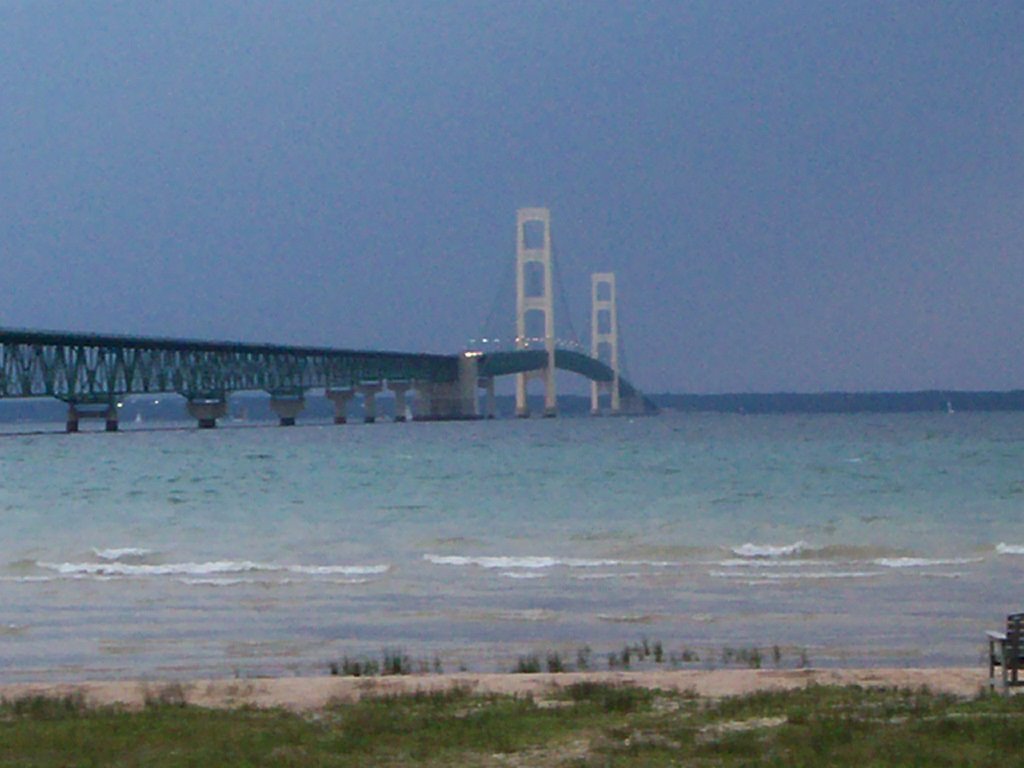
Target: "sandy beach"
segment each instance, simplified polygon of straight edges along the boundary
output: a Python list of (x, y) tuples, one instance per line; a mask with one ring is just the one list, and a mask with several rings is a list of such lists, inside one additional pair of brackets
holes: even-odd
[(757, 670), (746, 669), (518, 674), (450, 674), (371, 677), (313, 677), (167, 681), (101, 681), (70, 684), (45, 684), (19, 683), (0, 686), (0, 698), (10, 700), (33, 696), (59, 697), (78, 694), (92, 706), (117, 705), (130, 708), (141, 707), (147, 700), (164, 699), (210, 708), (251, 707), (267, 708), (278, 707), (296, 711), (316, 710), (336, 701), (349, 702), (368, 697), (439, 691), (459, 686), (477, 694), (531, 695), (539, 699), (555, 694), (562, 688), (585, 681), (685, 692), (712, 698), (746, 694), (758, 691), (792, 689), (812, 685), (849, 685), (884, 688), (917, 688), (925, 686), (933, 691), (962, 696), (976, 695), (986, 684), (984, 669), (962, 668), (900, 668)]

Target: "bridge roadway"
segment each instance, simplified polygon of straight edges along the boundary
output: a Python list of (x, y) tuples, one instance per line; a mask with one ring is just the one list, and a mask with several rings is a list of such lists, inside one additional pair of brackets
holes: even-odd
[[(335, 422), (345, 423), (348, 402), (357, 394), (362, 395), (367, 422), (376, 417), (375, 395), (386, 386), (396, 395), (396, 419), (404, 420), (407, 391), (416, 389), (418, 420), (479, 418), (476, 387), (483, 386), (493, 393), (493, 377), (545, 368), (546, 352), (530, 350), (444, 355), (309, 347), (0, 329), (0, 398), (54, 397), (68, 403), (67, 431), (77, 431), (81, 418), (103, 418), (109, 431), (117, 430), (117, 402), (129, 395), (176, 393), (186, 398), (189, 411), (202, 427), (211, 427), (227, 412), (227, 395), (241, 391), (266, 391), (282, 424), (294, 424), (308, 390), (322, 388), (335, 405)], [(613, 372), (607, 365), (584, 354), (569, 350), (556, 350), (555, 366), (600, 382), (612, 381)], [(646, 401), (633, 386), (620, 378), (621, 396)], [(489, 397), (487, 415), (493, 415), (493, 397)]]

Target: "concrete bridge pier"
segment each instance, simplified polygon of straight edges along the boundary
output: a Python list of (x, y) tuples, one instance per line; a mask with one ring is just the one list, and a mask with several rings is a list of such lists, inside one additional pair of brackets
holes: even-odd
[(271, 394), (270, 407), (278, 417), (280, 426), (294, 426), (298, 415), (305, 409), (305, 401), (303, 393), (293, 394)]
[(522, 419), (526, 419), (530, 418), (530, 412), (528, 402), (527, 374), (520, 374), (517, 376), (516, 389), (516, 417)]
[(479, 374), (478, 353), (465, 353), (458, 359), (458, 379), (450, 382), (417, 382), (416, 420), (445, 420), (474, 419), (479, 417), (476, 389), (480, 379)]
[(554, 350), (549, 350), (549, 364), (544, 373), (545, 387), (545, 405), (543, 414), (544, 418), (553, 418), (557, 416), (557, 403), (555, 385), (555, 375)]
[(359, 393), (363, 396), (364, 410), (364, 422), (368, 424), (375, 423), (377, 415), (376, 399), (376, 395), (382, 391), (383, 387), (382, 383), (363, 383), (358, 388)]
[(117, 404), (111, 401), (109, 402), (69, 402), (66, 424), (66, 432), (70, 434), (80, 432), (80, 419), (105, 419), (105, 432), (118, 432), (119, 426)]
[(459, 417), (458, 398), (455, 384), (450, 383), (428, 382), (418, 382), (416, 387), (417, 395), (415, 403), (416, 409), (414, 420), (425, 421), (438, 421), (455, 419)]
[(188, 413), (197, 420), (199, 429), (211, 429), (217, 427), (217, 419), (227, 415), (228, 409), (226, 398), (189, 398), (187, 405)]
[(353, 388), (335, 389), (325, 389), (325, 397), (333, 402), (335, 411), (334, 423), (339, 425), (347, 423), (347, 414), (348, 404), (354, 396), (355, 392)]
[(412, 383), (408, 381), (388, 381), (388, 389), (394, 393), (395, 403), (395, 407), (394, 422), (405, 422), (407, 419), (406, 415), (407, 407), (407, 393), (412, 387)]
[(489, 419), (494, 419), (496, 415), (495, 381), (493, 376), (489, 376), (478, 379), (478, 386), (485, 390), (484, 418)]
[(555, 378), (554, 351), (550, 350), (548, 354), (549, 360), (547, 367), (534, 371), (518, 374), (516, 385), (516, 417), (526, 419), (531, 417), (530, 408), (528, 402), (528, 391), (527, 382), (534, 377), (542, 379), (544, 383), (544, 408), (542, 414), (544, 418), (553, 418), (557, 416), (557, 401), (555, 385)]
[(414, 386), (416, 394), (413, 405), (413, 421), (431, 420), (433, 418), (432, 414), (434, 409), (435, 387), (434, 383), (423, 381), (415, 381)]

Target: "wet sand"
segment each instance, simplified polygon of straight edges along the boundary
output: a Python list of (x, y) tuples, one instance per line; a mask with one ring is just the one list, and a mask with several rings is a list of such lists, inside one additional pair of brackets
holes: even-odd
[(132, 708), (143, 706), (147, 700), (161, 700), (218, 708), (250, 706), (264, 708), (278, 707), (296, 711), (317, 710), (333, 702), (353, 702), (365, 697), (444, 691), (458, 686), (476, 694), (530, 695), (540, 699), (557, 693), (561, 688), (582, 682), (611, 683), (695, 694), (713, 698), (745, 694), (760, 691), (792, 689), (816, 684), (892, 688), (921, 688), (962, 696), (975, 695), (987, 685), (986, 672), (979, 667), (965, 668), (900, 668), (761, 670), (744, 669), (518, 674), (473, 674), (469, 673), (358, 678), (344, 677), (269, 678), (180, 681), (103, 681), (68, 684), (17, 683), (0, 686), (0, 698), (11, 700), (29, 696), (59, 697), (78, 694), (93, 706), (116, 705)]

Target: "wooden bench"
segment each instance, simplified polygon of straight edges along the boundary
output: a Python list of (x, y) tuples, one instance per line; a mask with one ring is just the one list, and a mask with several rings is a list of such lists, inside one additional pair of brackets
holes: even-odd
[[(1024, 664), (1024, 612), (1007, 615), (1006, 632), (997, 632), (991, 631), (986, 633), (989, 644), (989, 685), (993, 690), (1000, 681), (1005, 691), (1011, 687), (1024, 685), (1024, 679), (1020, 674)], [(996, 679), (994, 669), (1001, 666), (1001, 681)]]

